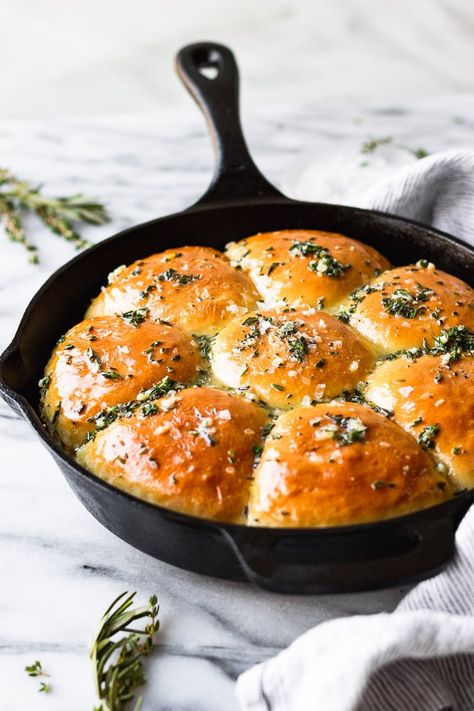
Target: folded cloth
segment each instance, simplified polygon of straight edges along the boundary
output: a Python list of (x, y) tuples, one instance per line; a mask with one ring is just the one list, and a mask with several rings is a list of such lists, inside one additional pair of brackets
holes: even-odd
[[(474, 506), (463, 519), (456, 536), (457, 550), (455, 558), (442, 573), (417, 585), (404, 598), (394, 612), (332, 620), (320, 625), (301, 636), (288, 648), (275, 657), (254, 667), (239, 677), (237, 684), (237, 698), (243, 711), (474, 711)], [(391, 178), (375, 185), (357, 201), (357, 206), (369, 207), (418, 220), (453, 234), (474, 245), (474, 151), (446, 151), (397, 169)]]
[(470, 244), (474, 244), (474, 151), (462, 150), (448, 150), (433, 155), (400, 168), (387, 178), (378, 182), (357, 200), (357, 206), (380, 210), (419, 221), (454, 235)]

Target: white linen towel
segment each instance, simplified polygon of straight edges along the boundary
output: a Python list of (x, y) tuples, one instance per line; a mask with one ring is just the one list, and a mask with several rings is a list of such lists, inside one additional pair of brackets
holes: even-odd
[[(419, 584), (408, 593), (394, 612), (332, 620), (320, 625), (301, 636), (288, 648), (275, 657), (254, 667), (239, 677), (236, 696), (243, 711), (474, 711), (474, 510), (473, 506), (462, 522), (456, 536), (457, 554), (444, 572)], [(363, 195), (346, 199), (348, 204), (372, 208), (411, 218), (435, 226), (474, 245), (474, 152), (457, 150), (439, 153), (399, 168), (391, 176), (381, 179)], [(310, 197), (311, 187), (306, 184), (304, 198)], [(318, 180), (324, 180), (324, 171), (318, 170)], [(317, 199), (317, 184), (311, 198)]]

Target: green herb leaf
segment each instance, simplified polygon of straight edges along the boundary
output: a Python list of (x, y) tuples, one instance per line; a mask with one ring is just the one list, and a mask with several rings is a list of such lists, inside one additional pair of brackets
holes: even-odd
[(435, 446), (435, 439), (438, 434), (440, 430), (440, 425), (437, 423), (424, 427), (418, 437), (418, 442), (423, 449), (433, 449)]
[(414, 319), (425, 312), (426, 308), (422, 304), (428, 301), (434, 294), (432, 289), (420, 287), (415, 294), (403, 288), (395, 289), (393, 293), (382, 299), (382, 304), (385, 311), (393, 315), (399, 315), (408, 319)]
[(384, 137), (379, 139), (373, 139), (369, 140), (362, 144), (361, 151), (362, 154), (370, 154), (374, 152), (379, 146), (388, 144), (392, 142), (392, 137)]
[(43, 196), (39, 187), (34, 187), (26, 181), (22, 181), (17, 178), (6, 169), (0, 169), (0, 215), (3, 219), (5, 230), (9, 239), (22, 245), (30, 254), (30, 262), (37, 264), (39, 260), (37, 254), (37, 247), (30, 243), (27, 238), (20, 219), (20, 211), (27, 211), (35, 213), (50, 230), (64, 239), (71, 242), (79, 249), (89, 246), (88, 242), (81, 238), (74, 228), (74, 223), (84, 222), (95, 225), (100, 225), (109, 221), (109, 217), (103, 205), (96, 201), (79, 194), (67, 197), (50, 198)]
[(348, 264), (343, 264), (335, 259), (330, 253), (328, 249), (313, 242), (309, 242), (295, 241), (289, 249), (290, 254), (301, 257), (314, 256), (315, 260), (308, 262), (308, 269), (333, 278), (339, 277), (352, 266)]
[[(98, 631), (93, 640), (90, 653), (97, 694), (102, 703), (98, 708), (104, 711), (124, 711), (135, 697), (135, 690), (146, 682), (141, 659), (150, 653), (154, 646), (154, 637), (159, 628), (157, 598), (152, 595), (147, 606), (131, 609), (136, 593), (129, 594), (124, 592), (114, 600), (101, 619)], [(147, 621), (143, 629), (137, 629), (135, 623), (140, 620)]]
[(118, 371), (114, 370), (109, 370), (111, 371), (104, 371), (100, 374), (105, 378), (110, 380), (121, 379), (123, 377)]
[(182, 274), (178, 273), (175, 269), (169, 268), (164, 272), (158, 275), (157, 279), (161, 282), (165, 281), (169, 281), (174, 282), (180, 285), (186, 285), (201, 278), (201, 275), (194, 275)]
[(149, 309), (145, 307), (125, 312), (121, 314), (121, 318), (126, 322), (131, 325), (135, 327), (139, 327), (145, 320), (149, 314)]
[(359, 417), (347, 417), (340, 415), (333, 415), (326, 412), (326, 418), (333, 422), (336, 427), (325, 427), (321, 428), (330, 436), (343, 446), (351, 445), (357, 442), (361, 442), (365, 440), (367, 428)]
[(33, 664), (25, 666), (25, 670), (29, 676), (35, 677), (38, 676), (47, 676), (47, 674), (43, 671), (41, 663), (38, 659)]

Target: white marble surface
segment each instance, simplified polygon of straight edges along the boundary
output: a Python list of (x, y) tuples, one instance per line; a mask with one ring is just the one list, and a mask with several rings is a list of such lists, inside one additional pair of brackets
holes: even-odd
[(323, 102), (334, 98), (355, 99), (436, 95), (473, 91), (472, 70), (474, 56), (472, 0), (258, 0), (180, 0), (174, 3), (167, 0), (82, 0), (78, 1), (40, 0), (4, 0), (0, 5), (0, 61), (2, 68), (0, 118), (9, 118), (138, 111), (187, 106), (170, 70), (175, 52), (183, 44), (209, 39), (227, 43), (236, 50), (245, 77), (244, 100), (248, 106), (272, 104), (280, 95), (297, 105), (317, 97)]
[[(374, 594), (316, 597), (275, 596), (243, 585), (223, 582), (180, 571), (136, 551), (101, 527), (79, 504), (44, 449), (23, 422), (1, 402), (0, 407), (0, 449), (3, 458), (0, 479), (0, 706), (11, 711), (46, 709), (53, 711), (82, 711), (93, 707), (94, 697), (87, 653), (88, 644), (102, 610), (122, 590), (137, 590), (143, 599), (155, 591), (160, 599), (162, 628), (158, 648), (147, 666), (148, 683), (144, 711), (219, 711), (235, 709), (233, 682), (239, 672), (288, 644), (301, 632), (332, 616), (393, 609), (403, 592), (400, 588)], [(126, 226), (185, 207), (200, 195), (209, 180), (212, 156), (201, 118), (188, 104), (188, 114), (176, 114), (172, 120), (157, 113), (124, 117), (27, 123), (7, 122), (0, 123), (0, 161), (23, 177), (44, 182), (49, 193), (65, 194), (80, 190), (105, 200), (113, 217), (112, 224), (84, 232), (95, 241)], [(244, 116), (249, 129), (249, 141), (259, 163), (269, 177), (296, 193), (304, 188), (296, 178), (311, 157), (322, 175), (330, 175), (335, 151), (359, 163), (360, 145), (371, 137), (392, 136), (392, 145), (434, 151), (450, 147), (473, 147), (474, 98), (451, 97), (443, 100), (370, 106), (270, 107)], [(7, 345), (29, 298), (50, 272), (72, 255), (69, 247), (31, 222), (32, 235), (41, 247), (42, 266), (27, 265), (19, 246), (8, 243), (0, 233), (0, 349)], [(27, 676), (22, 668), (38, 658), (50, 673), (53, 690), (49, 695), (37, 694), (38, 681)], [(354, 171), (354, 184), (381, 162), (373, 155), (373, 164)], [(346, 199), (350, 201), (352, 185), (346, 185)], [(326, 189), (323, 180), (316, 192)]]

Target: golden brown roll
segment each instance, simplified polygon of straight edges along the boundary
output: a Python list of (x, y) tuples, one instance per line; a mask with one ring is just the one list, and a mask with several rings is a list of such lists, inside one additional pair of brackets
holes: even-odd
[(101, 478), (139, 498), (191, 515), (228, 522), (245, 522), (247, 513), (248, 495), (255, 455), (261, 443), (262, 427), (266, 424), (267, 414), (263, 409), (241, 398), (210, 388), (191, 388), (148, 404), (145, 411), (115, 422), (80, 449), (77, 456), (79, 463)]
[(452, 493), (451, 485), (437, 470), (435, 464), (423, 449), (397, 425), (363, 405), (343, 403), (329, 403), (307, 408), (298, 408), (281, 415), (266, 442), (255, 476), (250, 502), (250, 523), (262, 526), (295, 527), (336, 526), (385, 519), (428, 507), (444, 500)]
[(86, 320), (73, 327), (57, 345), (45, 370), (45, 376), (41, 382), (42, 390), (42, 415), (69, 449), (81, 443), (94, 426), (89, 420), (105, 409), (120, 403), (132, 400), (143, 389), (148, 388), (166, 378), (183, 383), (191, 383), (197, 378), (200, 362), (199, 350), (191, 337), (173, 327), (156, 323), (148, 319), (133, 325), (127, 320), (113, 316), (104, 316)]
[(430, 345), (435, 335), (440, 333), (441, 329), (463, 324), (470, 328), (474, 328), (474, 290), (462, 281), (433, 267), (431, 263), (427, 266), (413, 265), (394, 269), (386, 272), (372, 282), (367, 290), (362, 289), (356, 296), (352, 305), (353, 311), (349, 322), (384, 353), (421, 346), (424, 340)]
[(109, 276), (109, 285), (92, 301), (86, 316), (121, 313), (141, 309), (147, 310), (152, 318), (164, 320), (190, 333), (207, 335), (215, 333), (236, 316), (254, 308), (258, 297), (255, 288), (247, 274), (232, 267), (225, 256), (213, 248), (193, 246), (167, 250), (138, 261), (125, 268), (120, 268)]
[(259, 234), (228, 245), (226, 253), (232, 261), (250, 274), (264, 300), (268, 306), (306, 306), (320, 308), (331, 308), (338, 304), (352, 291), (389, 267), (388, 261), (373, 248), (358, 241), (339, 234), (313, 230), (286, 230)]
[(446, 356), (423, 355), (415, 361), (403, 357), (380, 364), (368, 379), (367, 396), (373, 402), (394, 412), (394, 419), (417, 439), (422, 446), (436, 453), (449, 471), (459, 488), (474, 488), (474, 360), (472, 356), (464, 356), (457, 362), (449, 363)]
[(331, 399), (345, 390), (351, 390), (359, 380), (364, 378), (373, 361), (373, 357), (356, 332), (331, 315), (314, 309), (294, 309), (284, 313), (273, 310), (255, 312), (234, 320), (219, 333), (212, 347), (211, 362), (215, 377), (229, 387), (236, 388), (248, 387), (259, 398), (272, 407), (285, 408)]

